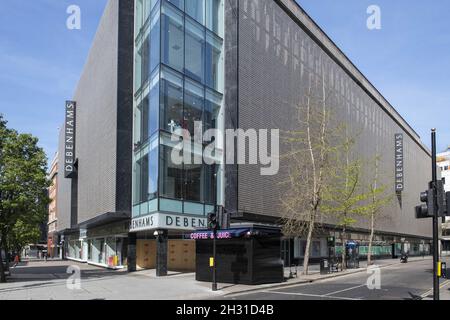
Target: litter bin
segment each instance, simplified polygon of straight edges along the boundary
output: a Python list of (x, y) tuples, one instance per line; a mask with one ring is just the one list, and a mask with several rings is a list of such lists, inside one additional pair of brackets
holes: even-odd
[(330, 273), (330, 264), (328, 260), (326, 259), (322, 259), (320, 265), (320, 274), (325, 275)]

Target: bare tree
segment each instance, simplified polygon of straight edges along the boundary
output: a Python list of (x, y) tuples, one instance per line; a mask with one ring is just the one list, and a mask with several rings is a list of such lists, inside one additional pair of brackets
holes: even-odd
[(336, 152), (336, 148), (332, 145), (337, 129), (331, 116), (331, 109), (328, 103), (329, 96), (326, 91), (325, 81), (314, 82), (311, 75), (307, 91), (304, 96), (303, 102), (296, 106), (297, 123), (300, 129), (284, 132), (283, 141), (288, 145), (288, 152), (281, 157), (287, 164), (287, 178), (280, 183), (287, 188), (281, 199), (283, 227), (284, 234), (293, 237), (306, 237), (306, 243), (303, 266), (303, 273), (308, 274), (311, 245), (315, 231), (322, 221), (320, 208), (325, 190), (327, 188), (329, 173), (332, 169)]

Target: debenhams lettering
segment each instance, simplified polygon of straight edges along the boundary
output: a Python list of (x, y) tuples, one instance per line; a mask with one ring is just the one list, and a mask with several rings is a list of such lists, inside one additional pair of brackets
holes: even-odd
[(167, 229), (190, 230), (194, 230), (198, 228), (206, 228), (207, 223), (205, 218), (201, 217), (183, 216), (170, 214), (160, 213), (157, 213), (143, 217), (136, 218), (131, 221), (131, 231), (139, 231), (159, 229)]
[(76, 125), (76, 102), (72, 101), (66, 101), (65, 134), (65, 149), (64, 164), (65, 178), (72, 178), (75, 173), (75, 167), (74, 169), (75, 159), (75, 147)]
[(395, 188), (397, 192), (400, 192), (404, 190), (404, 147), (403, 134), (396, 134), (395, 137)]

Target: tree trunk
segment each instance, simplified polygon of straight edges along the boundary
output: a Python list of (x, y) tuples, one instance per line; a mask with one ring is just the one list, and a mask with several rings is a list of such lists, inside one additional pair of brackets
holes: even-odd
[(5, 266), (4, 270), (5, 272), (9, 271), (10, 258), (8, 252), (9, 252), (7, 243), (8, 242), (4, 241), (2, 247), (5, 253)]
[(370, 266), (372, 263), (372, 249), (374, 234), (374, 214), (372, 214), (371, 217), (371, 231), (369, 241), (368, 253), (367, 258), (367, 266)]
[(346, 228), (344, 225), (342, 232), (341, 240), (342, 244), (342, 251), (341, 253), (342, 263), (341, 267), (342, 271), (346, 270), (346, 255), (345, 238)]
[[(6, 279), (5, 270), (3, 263), (3, 257), (1, 248), (3, 248), (3, 239), (1, 240), (0, 249), (0, 283), (6, 283)], [(7, 252), (4, 253), (7, 254)]]
[(309, 267), (309, 263), (310, 251), (312, 239), (313, 232), (314, 226), (314, 220), (312, 220), (309, 222), (308, 229), (308, 233), (306, 243), (304, 259), (303, 268), (303, 273), (304, 275), (308, 275)]

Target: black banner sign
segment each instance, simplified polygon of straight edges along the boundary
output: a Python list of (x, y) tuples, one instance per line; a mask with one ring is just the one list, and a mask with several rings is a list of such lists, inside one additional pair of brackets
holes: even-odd
[(76, 127), (76, 102), (72, 101), (66, 101), (66, 107), (64, 140), (65, 146), (64, 162), (64, 166), (65, 178), (73, 178), (75, 174), (75, 149)]
[(404, 145), (403, 134), (396, 134), (395, 137), (395, 188), (397, 192), (402, 192), (404, 189)]

